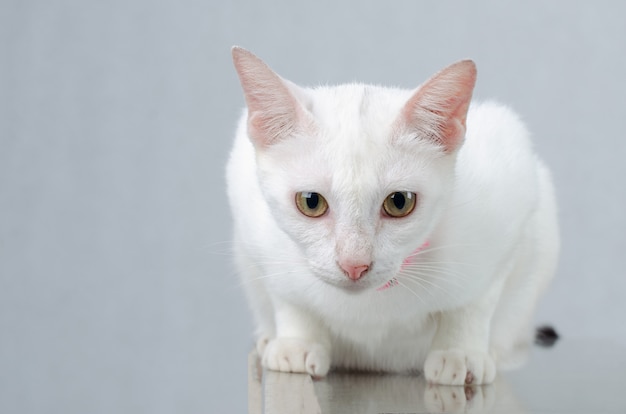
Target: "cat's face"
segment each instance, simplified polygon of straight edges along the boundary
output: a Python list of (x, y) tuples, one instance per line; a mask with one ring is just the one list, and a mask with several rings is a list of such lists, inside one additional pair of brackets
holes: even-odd
[(454, 175), (455, 152), (462, 143), (465, 130), (465, 118), (475, 78), (474, 64), (470, 62), (460, 62), (442, 71), (413, 93), (404, 91), (359, 85), (346, 85), (332, 88), (302, 89), (279, 77), (255, 56), (242, 49), (234, 49), (233, 54), (248, 106), (248, 134), (256, 150), (259, 180), (263, 194), (278, 225), (300, 248), (313, 275), (330, 284), (352, 290), (378, 287), (396, 275), (406, 258), (426, 241), (447, 201)]
[(426, 241), (447, 199), (454, 172), (454, 154), (448, 154), (428, 140), (419, 140), (394, 126), (407, 96), (400, 92), (348, 84), (337, 89), (321, 89), (301, 92), (309, 95), (312, 126), (306, 130), (258, 151), (259, 176), (264, 195), (279, 226), (300, 247), (312, 272), (327, 283), (349, 289), (375, 288), (385, 283), (399, 271), (405, 258)]

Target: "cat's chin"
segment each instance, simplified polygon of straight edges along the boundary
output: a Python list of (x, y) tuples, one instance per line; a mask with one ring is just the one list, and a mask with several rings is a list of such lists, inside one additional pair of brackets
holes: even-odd
[(355, 294), (363, 292), (371, 289), (375, 286), (368, 280), (359, 280), (355, 281), (349, 280), (338, 280), (334, 279), (322, 278), (321, 280), (327, 284), (344, 291), (350, 294)]

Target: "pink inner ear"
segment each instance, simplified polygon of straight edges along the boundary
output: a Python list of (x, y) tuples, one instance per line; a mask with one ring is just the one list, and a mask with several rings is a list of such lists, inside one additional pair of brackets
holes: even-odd
[(476, 68), (472, 61), (466, 60), (454, 64), (437, 73), (416, 91), (406, 104), (402, 113), (402, 117), (405, 128), (416, 130), (426, 137), (434, 141), (443, 147), (446, 152), (453, 152), (462, 142), (465, 132), (467, 111), (469, 107), (476, 78)]
[(268, 67), (263, 61), (245, 49), (233, 48), (233, 59), (235, 67), (239, 76), (248, 108), (248, 132), (254, 144), (260, 147), (269, 145), (281, 138), (290, 135), (300, 126), (304, 113), (301, 105), (289, 89), (285, 81)]
[(248, 118), (248, 132), (252, 139), (258, 144), (265, 146), (272, 144), (282, 137), (290, 135), (296, 130), (298, 123), (298, 117), (296, 109), (283, 102), (277, 102), (275, 106), (271, 110), (267, 109), (259, 109), (255, 110), (249, 109)]

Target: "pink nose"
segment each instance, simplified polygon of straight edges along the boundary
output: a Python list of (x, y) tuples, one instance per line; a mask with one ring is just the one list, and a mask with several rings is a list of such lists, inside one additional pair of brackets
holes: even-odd
[(369, 265), (352, 265), (340, 264), (341, 267), (345, 275), (349, 277), (350, 279), (355, 281), (361, 278), (369, 269)]

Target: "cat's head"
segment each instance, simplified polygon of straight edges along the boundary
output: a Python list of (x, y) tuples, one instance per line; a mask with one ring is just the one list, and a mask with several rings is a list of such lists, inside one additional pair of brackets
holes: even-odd
[(233, 48), (233, 58), (243, 88), (248, 110), (247, 132), (256, 152), (258, 174), (263, 194), (279, 226), (301, 249), (313, 273), (327, 283), (348, 289), (374, 288), (383, 284), (398, 272), (409, 255), (427, 241), (448, 201), (454, 182), (456, 154), (464, 139), (466, 117), (476, 76), (475, 65), (470, 61), (461, 61), (442, 70), (414, 91), (408, 91), (355, 84), (311, 89), (302, 88), (280, 77), (256, 56), (241, 48)]

